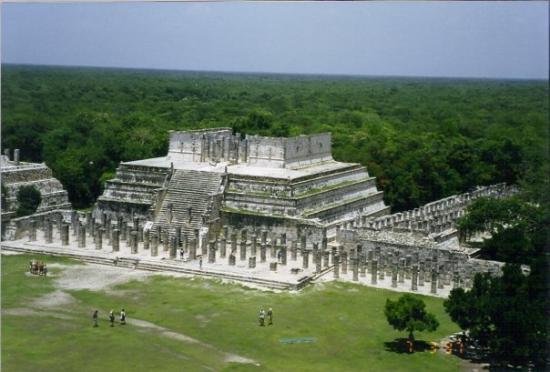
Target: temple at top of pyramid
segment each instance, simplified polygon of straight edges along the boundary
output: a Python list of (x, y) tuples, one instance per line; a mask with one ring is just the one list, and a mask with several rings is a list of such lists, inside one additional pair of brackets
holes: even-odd
[(374, 177), (369, 176), (366, 168), (359, 164), (338, 162), (332, 158), (330, 132), (286, 138), (233, 134), (231, 127), (210, 129), (171, 132), (167, 156), (120, 163), (115, 178), (107, 182), (106, 188), (95, 209), (95, 214), (131, 220), (136, 217), (149, 221), (165, 229), (179, 227), (185, 231), (201, 229), (211, 230), (226, 225), (245, 227), (260, 227), (291, 232), (304, 225), (315, 226), (324, 230), (334, 236), (337, 228), (353, 221), (359, 216), (377, 216), (387, 214), (390, 208), (384, 204), (382, 192), (377, 190)]

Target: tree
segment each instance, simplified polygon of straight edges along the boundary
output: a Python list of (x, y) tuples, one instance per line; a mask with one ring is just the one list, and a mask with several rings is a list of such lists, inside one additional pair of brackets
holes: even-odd
[(426, 331), (430, 332), (434, 331), (438, 328), (439, 323), (433, 314), (425, 312), (425, 304), (421, 299), (409, 294), (404, 294), (397, 301), (393, 301), (387, 299), (384, 311), (386, 317), (389, 324), (397, 330), (402, 331), (406, 330), (409, 334), (409, 340), (414, 340), (413, 331)]
[(463, 329), (468, 329), (470, 337), (478, 341), (481, 345), (486, 347), (493, 358), (501, 364), (510, 364), (518, 366), (534, 365), (536, 370), (546, 370), (545, 366), (547, 354), (548, 336), (548, 320), (546, 316), (549, 307), (549, 303), (546, 294), (548, 290), (547, 285), (544, 281), (547, 275), (547, 265), (542, 261), (537, 261), (531, 268), (531, 274), (527, 276), (523, 274), (519, 265), (506, 265), (503, 269), (503, 276), (491, 278), (488, 274), (477, 274), (474, 279), (474, 283), (472, 289), (468, 291), (458, 288), (451, 291), (449, 298), (445, 301), (444, 306), (451, 319)]
[(30, 185), (26, 186), (23, 186), (18, 189), (17, 194), (18, 207), (16, 212), (16, 216), (18, 217), (30, 215), (36, 212), (37, 209), (41, 202), (41, 195), (39, 190), (37, 190), (35, 186)]

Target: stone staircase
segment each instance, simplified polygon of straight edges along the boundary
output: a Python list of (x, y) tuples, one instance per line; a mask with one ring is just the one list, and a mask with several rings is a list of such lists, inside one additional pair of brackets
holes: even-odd
[(222, 188), (222, 174), (218, 173), (189, 170), (175, 170), (170, 180), (164, 193), (164, 198), (158, 211), (155, 215), (154, 223), (152, 231), (156, 231), (157, 226), (165, 227), (169, 225), (174, 227), (168, 232), (171, 236), (175, 233), (175, 226), (181, 226), (183, 235), (184, 233), (190, 238), (193, 234), (195, 229), (199, 229), (204, 226), (206, 222), (212, 218), (211, 211), (219, 209), (212, 205), (218, 199), (212, 196), (221, 192)]

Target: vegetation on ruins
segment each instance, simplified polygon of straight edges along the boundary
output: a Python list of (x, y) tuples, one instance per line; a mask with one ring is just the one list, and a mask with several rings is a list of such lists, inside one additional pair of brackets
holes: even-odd
[(31, 185), (25, 185), (18, 188), (17, 195), (18, 207), (16, 211), (16, 216), (19, 217), (30, 215), (36, 212), (37, 209), (41, 202), (41, 193), (35, 186)]
[(394, 301), (387, 299), (385, 304), (384, 313), (389, 324), (399, 331), (407, 331), (409, 334), (409, 340), (414, 340), (414, 332), (421, 331), (433, 332), (438, 328), (439, 323), (433, 314), (426, 312), (425, 307), (425, 303), (419, 298), (410, 294), (404, 294), (396, 301)]
[(396, 210), (409, 209), (448, 195), (466, 191), (474, 186), (502, 182), (514, 182), (548, 162), (548, 85), (541, 81), (519, 81), (338, 77), (228, 74), (212, 73), (19, 66), (3, 65), (2, 70), (2, 147), (21, 149), (23, 160), (46, 161), (69, 192), (72, 203), (77, 207), (89, 206), (101, 192), (103, 182), (112, 176), (118, 162), (166, 154), (167, 131), (228, 126), (241, 133), (283, 136), (332, 131), (334, 155), (337, 160), (362, 163), (377, 178), (378, 186), (384, 190), (385, 201)]

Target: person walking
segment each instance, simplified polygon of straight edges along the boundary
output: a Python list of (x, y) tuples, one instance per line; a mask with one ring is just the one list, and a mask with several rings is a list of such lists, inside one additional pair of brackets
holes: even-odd
[(202, 265), (203, 261), (202, 254), (199, 258), (199, 269), (202, 270)]
[(98, 310), (96, 310), (94, 311), (92, 316), (94, 325), (92, 326), (97, 327), (98, 327)]
[(115, 316), (113, 310), (111, 310), (109, 314), (109, 319), (111, 328), (112, 327), (114, 327)]
[(265, 314), (265, 312), (263, 308), (262, 308), (259, 313), (259, 324), (260, 326), (264, 326)]
[(184, 250), (182, 247), (180, 250), (180, 259), (183, 260), (184, 258)]
[(125, 325), (126, 323), (126, 314), (124, 308), (122, 308), (120, 314), (120, 323), (121, 325)]
[(267, 313), (268, 321), (268, 325), (272, 325), (273, 323), (273, 312), (271, 307), (270, 307)]

